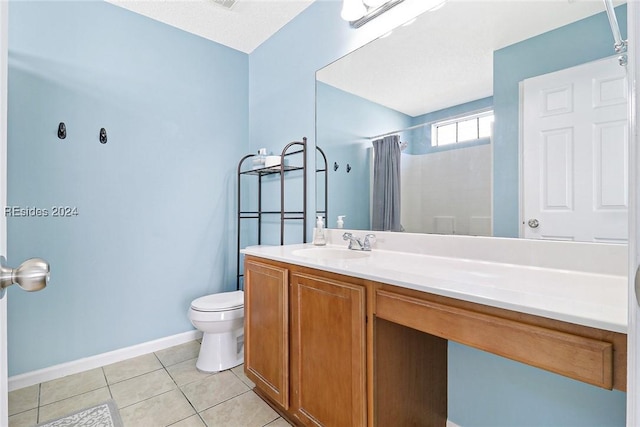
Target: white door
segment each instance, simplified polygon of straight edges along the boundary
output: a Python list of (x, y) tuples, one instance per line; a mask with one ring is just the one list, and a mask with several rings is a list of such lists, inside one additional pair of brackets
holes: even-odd
[(630, 116), (631, 128), (630, 146), (632, 155), (631, 157), (630, 180), (631, 189), (630, 196), (633, 208), (630, 213), (629, 264), (629, 310), (627, 380), (627, 426), (640, 426), (640, 293), (640, 289), (636, 288), (634, 277), (640, 263), (640, 151), (638, 147), (640, 140), (638, 129), (640, 122), (640, 112), (638, 108), (638, 85), (640, 81), (640, 14), (640, 4), (636, 2), (628, 2), (628, 16), (627, 20), (629, 44), (629, 77), (633, 83), (630, 90), (632, 111), (634, 114)]
[[(0, 206), (2, 206), (2, 214), (6, 205), (6, 169), (7, 107), (7, 99), (8, 45), (7, 40), (8, 30), (7, 1), (0, 1)], [(0, 302), (0, 426), (4, 426), (8, 425), (8, 392), (7, 379), (8, 375), (7, 364), (7, 344), (6, 309), (7, 297), (5, 296)], [(6, 220), (4, 214), (0, 218), (0, 256), (6, 255)]]
[(620, 66), (616, 56), (525, 80), (522, 89), (521, 109), (522, 131), (522, 194), (521, 235), (527, 238), (618, 243), (625, 243), (628, 237), (628, 100), (626, 70)]
[(3, 289), (14, 283), (25, 291), (33, 292), (38, 291), (46, 287), (49, 281), (49, 266), (47, 262), (39, 258), (32, 258), (24, 262), (16, 269), (9, 268), (4, 263), (6, 251), (7, 234), (6, 219), (4, 213), (6, 202), (7, 166), (7, 90), (8, 60), (8, 1), (0, 1), (0, 205), (2, 209), (0, 215), (0, 427), (8, 426), (8, 377), (7, 354), (7, 296)]

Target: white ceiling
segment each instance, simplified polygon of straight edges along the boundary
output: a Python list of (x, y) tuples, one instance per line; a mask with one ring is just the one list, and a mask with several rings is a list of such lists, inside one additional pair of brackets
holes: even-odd
[[(444, 7), (436, 11), (423, 13), (412, 25), (397, 28), (387, 37), (376, 40), (319, 71), (316, 77), (321, 81), (364, 98), (412, 116), (418, 115), (493, 95), (493, 51), (594, 14), (604, 11), (603, 0), (448, 0)], [(210, 0), (106, 0), (111, 3), (156, 20), (246, 53), (251, 52), (311, 4), (315, 0), (238, 0), (230, 10)], [(625, 1), (613, 1), (617, 5)]]
[(311, 4), (315, 0), (238, 0), (231, 9), (220, 6), (212, 0), (107, 0), (108, 2), (172, 26), (243, 52), (250, 53), (261, 44)]
[[(318, 80), (409, 115), (416, 116), (493, 95), (493, 51), (605, 10), (602, 0), (449, 0), (442, 9), (422, 14), (412, 25), (397, 28), (388, 37), (379, 39), (326, 67), (317, 73)], [(613, 37), (611, 39), (613, 55)]]

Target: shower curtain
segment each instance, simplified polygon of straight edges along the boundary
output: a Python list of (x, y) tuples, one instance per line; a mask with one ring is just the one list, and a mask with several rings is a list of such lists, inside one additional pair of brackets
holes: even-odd
[(373, 141), (374, 151), (374, 167), (372, 213), (372, 229), (378, 231), (402, 231), (400, 212), (401, 184), (400, 165), (401, 153), (398, 135), (392, 135)]

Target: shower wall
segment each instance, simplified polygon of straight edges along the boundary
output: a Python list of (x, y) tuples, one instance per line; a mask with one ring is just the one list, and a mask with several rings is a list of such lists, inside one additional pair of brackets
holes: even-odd
[(419, 155), (403, 154), (401, 162), (402, 182), (402, 224), (407, 232), (474, 235), (491, 236), (491, 144), (484, 144)]

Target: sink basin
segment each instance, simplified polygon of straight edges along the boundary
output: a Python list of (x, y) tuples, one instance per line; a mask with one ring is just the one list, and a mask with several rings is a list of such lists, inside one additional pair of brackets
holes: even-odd
[(308, 258), (330, 260), (363, 258), (369, 256), (369, 252), (363, 251), (357, 251), (340, 248), (315, 247), (311, 248), (300, 249), (292, 251), (292, 255)]

